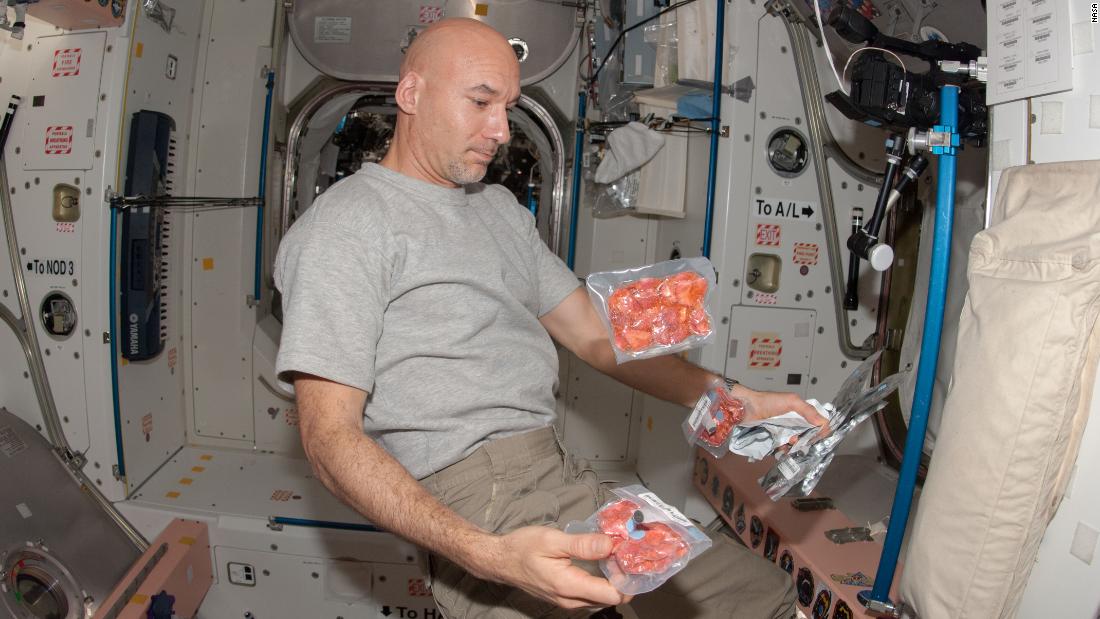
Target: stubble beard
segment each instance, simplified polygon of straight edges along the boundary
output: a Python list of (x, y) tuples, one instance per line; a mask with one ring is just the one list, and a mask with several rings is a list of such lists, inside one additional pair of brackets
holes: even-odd
[(464, 185), (480, 181), (485, 175), (487, 171), (487, 166), (468, 165), (456, 160), (452, 160), (447, 164), (448, 180), (459, 185)]

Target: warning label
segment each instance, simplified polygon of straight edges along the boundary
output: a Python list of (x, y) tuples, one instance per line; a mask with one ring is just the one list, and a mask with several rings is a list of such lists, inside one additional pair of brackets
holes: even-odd
[(782, 351), (782, 341), (777, 333), (752, 333), (748, 367), (752, 369), (767, 369), (780, 367)]
[(81, 48), (76, 48), (72, 49), (61, 49), (55, 50), (51, 73), (53, 77), (66, 77), (79, 75), (80, 62), (81, 58)]
[(819, 245), (812, 243), (795, 243), (793, 250), (793, 262), (796, 264), (814, 266), (818, 264), (819, 256)]
[(292, 497), (294, 492), (287, 490), (274, 490), (271, 496), (271, 501), (289, 501)]
[(50, 155), (64, 155), (71, 154), (73, 146), (73, 126), (48, 126), (46, 130), (45, 145), (45, 154)]
[(781, 226), (777, 224), (756, 224), (756, 244), (764, 246), (779, 246), (781, 242)]
[(777, 302), (777, 297), (775, 294), (767, 293), (757, 293), (751, 298), (759, 304), (766, 305), (775, 305)]
[(435, 6), (419, 6), (419, 24), (430, 24), (442, 19), (444, 15), (444, 11), (443, 7)]

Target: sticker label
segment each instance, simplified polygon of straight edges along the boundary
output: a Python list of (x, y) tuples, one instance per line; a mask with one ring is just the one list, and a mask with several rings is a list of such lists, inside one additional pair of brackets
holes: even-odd
[(0, 430), (0, 452), (10, 458), (27, 449), (27, 445), (23, 441), (15, 432), (13, 428), (9, 427), (2, 427)]
[(775, 305), (777, 302), (777, 295), (770, 293), (756, 293), (752, 298), (756, 303), (764, 305)]
[(777, 462), (777, 470), (787, 479), (793, 478), (799, 471), (799, 466), (790, 458), (786, 458)]
[(26, 263), (26, 270), (32, 274), (45, 275), (75, 276), (75, 264), (73, 260), (53, 259), (32, 259)]
[(71, 154), (73, 146), (73, 139), (74, 135), (73, 126), (48, 126), (46, 132), (44, 150), (46, 155), (64, 155)]
[(688, 421), (689, 425), (693, 431), (697, 430), (704, 414), (710, 410), (714, 402), (711, 392), (709, 391), (701, 396), (689, 417)]
[(274, 490), (271, 496), (271, 501), (289, 501), (293, 495), (293, 492), (288, 490)]
[(79, 75), (79, 71), (81, 56), (81, 48), (76, 48), (72, 49), (61, 49), (55, 50), (51, 73), (52, 77), (66, 77)]
[(648, 503), (662, 512), (675, 522), (687, 527), (692, 527), (692, 522), (678, 510), (662, 501), (652, 492), (638, 494), (638, 497), (644, 500)]
[(769, 219), (779, 219), (785, 221), (795, 221), (812, 222), (818, 205), (810, 201), (773, 198), (757, 198), (752, 209), (755, 217)]
[(56, 222), (56, 231), (63, 233), (75, 233), (75, 222)]
[(756, 224), (756, 244), (764, 246), (779, 246), (781, 242), (781, 226), (777, 224)]
[(819, 246), (814, 243), (795, 243), (793, 250), (793, 260), (794, 264), (813, 266), (817, 265), (819, 260)]
[(314, 31), (314, 43), (348, 43), (351, 39), (352, 17), (328, 16), (319, 16), (315, 18)]
[(423, 5), (419, 7), (418, 20), (420, 24), (430, 24), (436, 22), (444, 17), (444, 8), (436, 6), (425, 6)]
[(751, 347), (749, 355), (749, 368), (760, 369), (776, 368), (780, 367), (782, 350), (782, 341), (778, 334), (772, 333), (752, 333)]
[(15, 506), (20, 515), (25, 519), (30, 518), (32, 514), (31, 510), (27, 507), (25, 503), (20, 503)]

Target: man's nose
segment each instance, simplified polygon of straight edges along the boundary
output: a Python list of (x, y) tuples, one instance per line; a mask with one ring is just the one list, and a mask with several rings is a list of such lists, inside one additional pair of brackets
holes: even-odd
[(498, 106), (490, 115), (485, 130), (485, 137), (492, 139), (499, 144), (507, 143), (510, 139), (510, 135), (507, 108), (503, 106)]

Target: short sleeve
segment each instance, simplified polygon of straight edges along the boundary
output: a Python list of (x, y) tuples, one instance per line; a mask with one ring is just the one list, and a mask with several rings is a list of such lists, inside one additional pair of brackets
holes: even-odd
[(281, 244), (277, 255), (275, 273), (276, 285), (282, 294), (283, 328), (276, 366), (277, 377), (284, 386), (291, 381), (293, 372), (308, 373), (369, 392), (374, 388), (376, 345), (382, 333), (384, 311), (389, 301), (392, 261), (387, 250), (390, 244), (384, 226), (351, 231), (330, 221), (303, 221), (290, 230)]
[(553, 253), (539, 235), (532, 221), (529, 227), (528, 239), (533, 248), (539, 281), (539, 305), (538, 316), (541, 317), (550, 312), (578, 287), (579, 281), (577, 277), (557, 255)]

